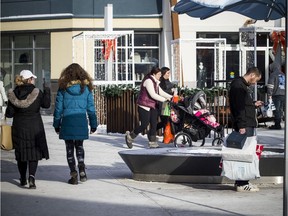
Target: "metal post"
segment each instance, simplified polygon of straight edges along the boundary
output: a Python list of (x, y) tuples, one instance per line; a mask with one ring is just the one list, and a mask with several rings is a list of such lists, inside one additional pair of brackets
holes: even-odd
[[(112, 32), (113, 30), (113, 5), (111, 4), (107, 4), (107, 5), (105, 8), (104, 20), (105, 24), (105, 31)], [(112, 76), (113, 68), (112, 62), (113, 64), (113, 52), (110, 52), (110, 56), (109, 56), (108, 60), (105, 60), (105, 75), (106, 81), (112, 81), (113, 79), (113, 74)], [(110, 37), (109, 39), (111, 39)]]
[[(285, 102), (286, 100), (285, 107), (285, 120), (284, 143), (284, 151), (285, 149), (284, 158), (284, 165), (285, 169), (284, 174), (284, 180), (283, 207), (283, 216), (287, 216), (288, 215), (287, 208), (287, 204), (288, 200), (287, 197), (287, 193), (288, 177), (287, 179), (288, 170), (287, 153), (288, 155), (287, 142), (287, 137), (288, 131), (287, 124), (288, 118), (287, 114), (288, 106), (287, 101), (288, 97), (288, 93), (287, 89), (288, 85), (287, 76), (288, 55), (288, 48), (286, 45), (285, 64), (285, 72), (286, 76), (285, 83)], [(285, 25), (286, 37), (287, 35), (288, 23), (287, 19), (288, 9), (287, 2), (286, 5), (286, 12)], [(285, 38), (286, 40), (286, 44), (287, 42), (287, 38)]]

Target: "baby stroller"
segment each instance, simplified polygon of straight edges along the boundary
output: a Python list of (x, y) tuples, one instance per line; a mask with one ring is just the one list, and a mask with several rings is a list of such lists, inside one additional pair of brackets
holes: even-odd
[(191, 147), (193, 142), (196, 144), (198, 142), (201, 147), (205, 144), (205, 138), (209, 135), (211, 130), (215, 131), (215, 136), (212, 142), (212, 145), (220, 145), (225, 142), (223, 141), (224, 133), (224, 128), (218, 123), (213, 115), (206, 109), (206, 105), (205, 94), (203, 91), (200, 91), (195, 94), (191, 96), (186, 98), (181, 102), (171, 105), (171, 123), (172, 129), (175, 135), (174, 142), (175, 147), (182, 147), (187, 146)]

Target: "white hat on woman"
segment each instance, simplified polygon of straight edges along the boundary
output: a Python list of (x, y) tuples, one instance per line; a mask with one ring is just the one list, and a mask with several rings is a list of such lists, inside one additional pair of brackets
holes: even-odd
[(20, 77), (21, 75), (24, 79), (28, 79), (32, 77), (36, 79), (38, 77), (36, 76), (29, 70), (22, 70), (20, 73)]

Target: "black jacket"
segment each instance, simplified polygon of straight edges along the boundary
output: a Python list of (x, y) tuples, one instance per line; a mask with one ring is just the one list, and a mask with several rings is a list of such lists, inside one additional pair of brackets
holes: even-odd
[(231, 115), (232, 115), (233, 127), (235, 130), (239, 130), (241, 128), (252, 127), (256, 127), (257, 125), (256, 112), (256, 108), (254, 102), (252, 98), (252, 92), (249, 87), (249, 85), (242, 76), (232, 81), (230, 88), (229, 95), (229, 99)]
[(172, 82), (169, 81), (171, 80), (167, 79), (167, 80), (162, 77), (160, 81), (159, 87), (160, 86), (162, 90), (171, 95), (173, 95), (173, 90), (172, 92), (173, 86), (174, 86)]
[(45, 133), (43, 122), (40, 113), (40, 108), (49, 108), (51, 100), (50, 99), (50, 88), (45, 88), (44, 92), (43, 92), (31, 84), (23, 84), (25, 85), (17, 86), (14, 90), (10, 89), (8, 92), (8, 106), (6, 110), (5, 116), (9, 118), (13, 117), (12, 130), (12, 137), (13, 145), (15, 149), (15, 155), (17, 161), (33, 161), (40, 160), (43, 158), (49, 159), (49, 155)]

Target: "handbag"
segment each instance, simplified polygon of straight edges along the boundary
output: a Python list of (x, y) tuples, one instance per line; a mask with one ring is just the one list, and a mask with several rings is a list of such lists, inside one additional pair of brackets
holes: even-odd
[(166, 101), (162, 103), (161, 115), (164, 116), (170, 116), (171, 112), (171, 109), (169, 103)]
[(242, 149), (244, 145), (247, 138), (247, 135), (245, 134), (240, 134), (239, 132), (233, 131), (231, 131), (233, 132), (229, 134), (226, 140), (226, 147), (231, 148), (233, 148)]
[(12, 134), (12, 126), (7, 124), (3, 124), (5, 125), (1, 125), (1, 149), (6, 150), (8, 151), (13, 149)]

